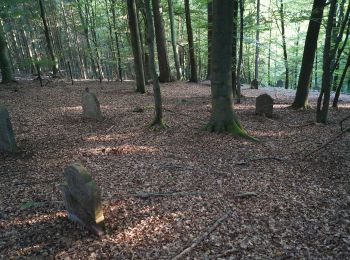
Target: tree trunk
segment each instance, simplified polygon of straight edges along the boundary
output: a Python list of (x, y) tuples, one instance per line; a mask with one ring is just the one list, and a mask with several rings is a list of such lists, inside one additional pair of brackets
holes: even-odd
[(136, 7), (135, 0), (127, 0), (128, 13), (128, 17), (130, 33), (131, 40), (133, 52), (135, 68), (137, 89), (136, 91), (141, 93), (145, 93), (145, 85), (144, 70), (143, 65), (142, 54), (140, 42), (139, 28), (138, 27), (136, 12)]
[(332, 106), (335, 108), (338, 106), (338, 102), (340, 94), (342, 87), (343, 84), (346, 76), (346, 74), (350, 65), (350, 54), (349, 52), (346, 64), (341, 76), (339, 84), (338, 84)]
[(237, 77), (236, 81), (237, 87), (236, 86), (237, 96), (236, 103), (241, 103), (241, 72), (243, 56), (243, 51), (244, 23), (244, 0), (239, 0), (240, 20), (240, 38), (239, 51), (237, 69)]
[(282, 39), (283, 51), (285, 67), (285, 75), (286, 73), (285, 80), (285, 89), (288, 89), (289, 87), (289, 69), (287, 51), (286, 41), (285, 30), (284, 11), (284, 7), (283, 0), (280, 0), (280, 9), (281, 27)]
[(154, 21), (156, 40), (158, 54), (159, 72), (159, 78), (160, 82), (170, 82), (171, 80), (171, 73), (170, 69), (168, 56), (166, 47), (166, 43), (164, 27), (161, 10), (160, 1), (161, 0), (152, 0)]
[(53, 77), (56, 77), (58, 73), (58, 64), (57, 59), (54, 53), (49, 30), (46, 18), (45, 9), (43, 4), (43, 0), (39, 0), (40, 12), (40, 16), (41, 16), (44, 28), (45, 37), (49, 54), (52, 62), (52, 67)]
[(192, 82), (198, 82), (197, 69), (196, 61), (195, 56), (194, 48), (193, 33), (192, 29), (190, 11), (189, 0), (185, 0), (185, 5), (186, 23), (188, 39), (190, 64), (191, 73), (189, 81)]
[(149, 58), (151, 72), (153, 80), (153, 86), (155, 106), (155, 117), (153, 123), (152, 121), (152, 126), (160, 127), (164, 127), (162, 113), (162, 105), (161, 94), (158, 76), (156, 70), (155, 60), (154, 41), (154, 28), (152, 16), (151, 5), (150, 0), (145, 0), (146, 15), (147, 21), (147, 37), (146, 41), (148, 46), (150, 59)]
[(331, 0), (330, 10), (328, 16), (324, 49), (323, 58), (323, 69), (322, 84), (322, 88), (317, 102), (316, 119), (316, 123), (326, 123), (327, 119), (329, 104), (330, 97), (331, 83), (332, 76), (331, 69), (331, 63), (333, 58), (331, 48), (333, 21), (333, 19), (336, 13), (336, 4), (337, 0)]
[(233, 98), (237, 97), (237, 34), (238, 14), (238, 0), (233, 0), (233, 25), (232, 54), (232, 84)]
[(260, 23), (260, 0), (257, 0), (257, 6), (256, 23), (256, 44), (255, 61), (255, 79), (258, 80), (259, 80), (259, 51), (260, 31), (260, 27), (259, 29)]
[(0, 67), (2, 78), (2, 83), (9, 83), (13, 81), (12, 71), (11, 69), (11, 65), (8, 52), (7, 45), (5, 38), (5, 34), (1, 21), (0, 22)]
[(234, 113), (232, 105), (232, 83), (231, 60), (232, 55), (233, 9), (233, 1), (221, 0), (213, 0), (213, 18), (212, 61), (212, 79), (211, 83), (212, 103), (212, 111), (210, 120), (206, 127), (207, 130), (211, 132), (228, 132), (243, 136), (247, 136), (247, 134), (240, 124)]
[(118, 64), (118, 71), (119, 79), (122, 83), (123, 81), (122, 70), (121, 59), (120, 46), (118, 34), (117, 30), (116, 15), (115, 11), (116, 7), (116, 0), (111, 0), (112, 2), (112, 8), (111, 13), (112, 11), (113, 26), (115, 37), (117, 54)]
[(212, 33), (212, 1), (208, 1), (207, 6), (208, 25), (208, 31), (207, 35), (208, 41), (208, 56), (207, 73), (207, 80), (210, 80), (211, 78), (211, 57)]
[(306, 108), (308, 105), (308, 97), (312, 76), (312, 70), (315, 57), (315, 53), (317, 48), (317, 44), (320, 28), (322, 22), (323, 12), (325, 6), (326, 0), (314, 0), (312, 11), (309, 23), (305, 42), (303, 55), (302, 62), (299, 75), (298, 84), (295, 98), (292, 107), (296, 109), (302, 108)]
[(169, 15), (170, 23), (171, 35), (171, 39), (173, 51), (174, 58), (177, 76), (177, 80), (180, 80), (181, 78), (181, 73), (179, 59), (176, 46), (176, 36), (175, 25), (173, 7), (173, 2), (172, 0), (168, 0)]

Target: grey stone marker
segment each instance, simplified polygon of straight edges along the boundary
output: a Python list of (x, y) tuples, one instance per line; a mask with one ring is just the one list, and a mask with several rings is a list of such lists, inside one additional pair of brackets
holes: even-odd
[(95, 94), (91, 92), (90, 92), (89, 88), (86, 88), (82, 96), (82, 103), (83, 113), (83, 117), (92, 119), (100, 121), (103, 119), (100, 108), (100, 104)]
[(254, 79), (251, 81), (250, 88), (253, 89), (258, 89), (259, 83), (260, 82), (256, 79)]
[(68, 213), (68, 218), (86, 228), (96, 235), (101, 236), (104, 232), (104, 217), (102, 208), (101, 195), (100, 189), (92, 179), (91, 175), (87, 169), (77, 162), (66, 167), (64, 174), (67, 181), (62, 186), (64, 197), (65, 206)]
[(283, 80), (279, 79), (276, 83), (276, 87), (283, 87), (284, 85), (284, 84)]
[(17, 147), (13, 130), (8, 111), (5, 107), (0, 105), (0, 152), (9, 153), (14, 153), (17, 151)]
[(272, 117), (273, 113), (273, 105), (274, 101), (272, 97), (267, 94), (262, 94), (256, 98), (256, 108), (255, 113), (259, 115), (264, 115), (267, 117)]

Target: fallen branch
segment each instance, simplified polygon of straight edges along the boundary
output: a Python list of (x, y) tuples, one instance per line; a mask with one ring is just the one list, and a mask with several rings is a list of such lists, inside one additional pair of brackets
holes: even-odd
[(207, 238), (214, 230), (218, 228), (218, 226), (224, 222), (227, 218), (229, 218), (232, 213), (233, 213), (231, 209), (230, 211), (229, 211), (218, 219), (208, 230), (199, 237), (192, 242), (191, 246), (190, 246), (185, 249), (179, 254), (172, 258), (172, 260), (175, 260), (180, 259), (185, 255), (192, 251), (195, 247)]
[(254, 161), (267, 160), (271, 160), (284, 161), (284, 159), (279, 157), (268, 156), (266, 157), (257, 157), (248, 159), (244, 161), (240, 161), (234, 164), (237, 165), (244, 165), (249, 163), (250, 162)]
[(140, 198), (145, 199), (153, 197), (160, 197), (177, 196), (194, 196), (203, 195), (206, 193), (202, 192), (189, 192), (184, 191), (180, 192), (174, 192), (158, 193), (154, 193), (140, 192), (132, 194), (131, 194), (132, 196)]
[(340, 137), (347, 132), (349, 132), (350, 131), (350, 127), (349, 127), (345, 129), (340, 133), (335, 136), (331, 139), (321, 146), (305, 155), (303, 159), (304, 159), (318, 151), (325, 147), (329, 144), (335, 140)]
[(246, 192), (244, 193), (238, 193), (234, 194), (234, 197), (239, 198), (254, 197), (258, 195), (257, 193), (253, 192)]

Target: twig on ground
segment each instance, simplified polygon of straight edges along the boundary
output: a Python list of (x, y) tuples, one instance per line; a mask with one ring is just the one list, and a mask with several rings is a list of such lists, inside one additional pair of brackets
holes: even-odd
[(328, 141), (321, 146), (317, 148), (305, 155), (303, 159), (307, 158), (308, 157), (318, 151), (325, 147), (329, 144), (335, 140), (340, 137), (347, 132), (350, 131), (350, 127), (349, 127), (345, 129), (340, 133), (338, 134)]
[(112, 125), (111, 127), (106, 130), (106, 134), (107, 133), (112, 130), (115, 126), (116, 125)]
[(259, 195), (255, 192), (246, 192), (244, 193), (238, 193), (234, 194), (234, 197), (239, 198), (241, 198), (254, 197)]
[(151, 193), (145, 192), (138, 192), (130, 195), (140, 198), (145, 199), (153, 197), (161, 197), (178, 196), (194, 196), (203, 195), (206, 193), (202, 192), (190, 192), (182, 191), (180, 192), (173, 192), (159, 193), (155, 193), (149, 192)]
[(259, 157), (251, 158), (246, 160), (240, 161), (235, 163), (235, 165), (244, 165), (250, 163), (248, 162), (256, 161), (265, 160), (269, 160), (284, 161), (284, 159), (279, 157), (268, 156), (266, 157)]
[(222, 216), (217, 220), (215, 222), (208, 230), (196, 239), (195, 239), (191, 245), (185, 249), (179, 254), (172, 258), (172, 260), (182, 259), (185, 255), (192, 251), (192, 250), (209, 236), (213, 231), (217, 229), (219, 225), (223, 223), (226, 219), (228, 219), (233, 212), (232, 213), (232, 209)]

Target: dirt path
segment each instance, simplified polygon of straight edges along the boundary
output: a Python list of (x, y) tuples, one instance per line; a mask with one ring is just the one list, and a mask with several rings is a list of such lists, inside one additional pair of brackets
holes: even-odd
[[(19, 146), (25, 152), (15, 157), (0, 156), (0, 258), (41, 257), (55, 257), (59, 259), (113, 258), (118, 259), (168, 259), (179, 254), (227, 212), (233, 213), (187, 255), (190, 259), (244, 258), (327, 258), (344, 259), (350, 257), (350, 134), (345, 135), (309, 158), (303, 159), (304, 155), (339, 133), (338, 121), (350, 113), (350, 96), (342, 96), (338, 111), (329, 110), (330, 125), (325, 126), (312, 124), (316, 110), (294, 111), (287, 108), (293, 96), (291, 92), (280, 89), (242, 90), (246, 97), (241, 104), (235, 106), (236, 114), (250, 134), (260, 139), (261, 143), (254, 143), (228, 135), (209, 134), (200, 130), (210, 116), (210, 87), (204, 84), (175, 83), (162, 85), (166, 121), (170, 128), (160, 133), (147, 128), (153, 117), (153, 100), (151, 89), (146, 95), (135, 94), (133, 83), (106, 83), (86, 82), (73, 85), (39, 87), (23, 83), (18, 92), (0, 89), (0, 102), (8, 105)], [(63, 168), (73, 161), (80, 161), (90, 170), (103, 191), (107, 235), (99, 239), (82, 230), (67, 220), (59, 187), (63, 180)], [(105, 120), (98, 123), (81, 118), (80, 97), (86, 86), (98, 94)], [(275, 118), (267, 119), (254, 115), (254, 96), (267, 91), (277, 100), (274, 108)], [(129, 194), (140, 192), (198, 192), (188, 196), (171, 196), (140, 199)], [(240, 198), (234, 195), (243, 192), (253, 192), (258, 195)], [(145, 109), (143, 113), (132, 112), (137, 105)], [(316, 102), (313, 93), (310, 104)]]

